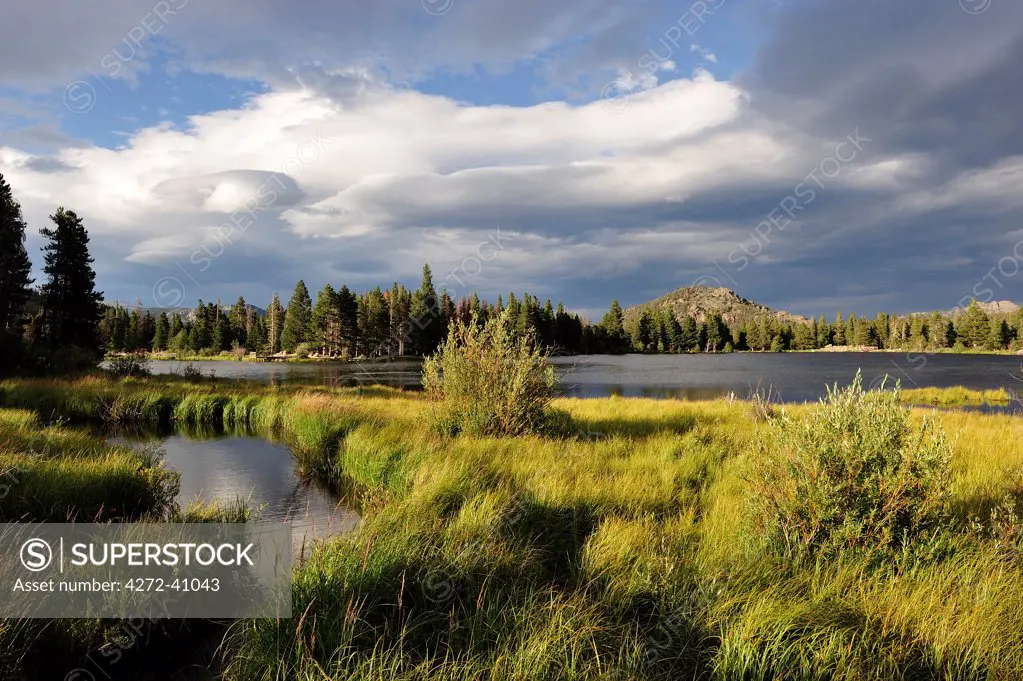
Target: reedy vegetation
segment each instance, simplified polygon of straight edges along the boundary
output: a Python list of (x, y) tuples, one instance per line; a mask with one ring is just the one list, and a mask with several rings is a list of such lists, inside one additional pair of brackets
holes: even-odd
[(541, 432), (552, 428), (553, 415), (548, 407), (556, 395), (557, 381), (553, 367), (548, 364), (549, 351), (540, 349), (538, 339), (531, 335), (516, 338), (512, 327), (513, 317), (507, 313), (483, 322), (474, 313), (467, 322), (452, 321), (445, 341), (436, 354), (426, 359), (423, 369), (423, 383), (428, 395), (437, 401), (435, 422), (441, 431), (449, 434), (466, 433), (483, 436), (511, 436)]
[[(939, 417), (950, 437), (945, 500), (924, 540), (910, 533), (912, 551), (896, 551), (892, 533), (875, 533), (868, 546), (886, 546), (886, 552), (847, 550), (836, 540), (798, 558), (776, 550), (776, 535), (751, 499), (750, 483), (765, 452), (822, 454), (829, 446), (841, 457), (860, 451), (832, 441), (852, 432), (882, 457), (872, 481), (902, 480), (903, 465), (924, 430), (922, 412), (904, 413), (889, 397), (835, 395), (864, 418), (876, 417), (895, 430), (842, 422), (811, 438), (784, 430), (836, 418), (833, 406), (785, 406), (784, 414), (760, 423), (750, 418), (748, 404), (717, 401), (694, 403), (632, 399), (556, 400), (552, 406), (570, 415), (573, 435), (441, 436), (432, 426), (433, 403), (426, 396), (396, 392), (257, 387), (242, 384), (90, 379), (76, 382), (7, 382), (0, 387), (2, 402), (79, 420), (112, 413), (138, 418), (240, 426), (289, 439), (308, 470), (327, 479), (357, 481), (370, 497), (359, 530), (325, 543), (296, 574), (294, 620), (239, 622), (231, 632), (229, 679), (695, 678), (741, 679), (1015, 679), (1023, 675), (1023, 568), (1006, 515), (1003, 500), (1023, 495), (1022, 480), (1010, 473), (1023, 467), (1023, 423), (1010, 416), (950, 412)], [(854, 505), (852, 519), (872, 518)], [(887, 441), (899, 457), (880, 447)]]

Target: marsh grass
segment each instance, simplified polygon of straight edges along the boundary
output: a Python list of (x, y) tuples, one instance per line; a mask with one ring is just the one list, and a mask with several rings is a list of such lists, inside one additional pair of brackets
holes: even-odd
[(36, 415), (25, 411), (0, 409), (0, 520), (7, 522), (27, 520), (52, 522), (130, 520), (153, 514), (162, 514), (170, 508), (178, 488), (177, 476), (150, 455), (127, 448), (108, 445), (85, 432), (70, 430), (57, 426), (43, 427)]
[[(621, 399), (552, 401), (579, 432), (573, 435), (441, 436), (431, 426), (432, 403), (424, 396), (393, 392), (217, 385), (158, 381), (0, 384), (4, 404), (69, 411), (38, 411), (42, 420), (84, 414), (84, 408), (150, 390), (182, 413), (281, 437), (310, 452), (309, 471), (327, 478), (355, 480), (367, 496), (362, 525), (356, 531), (319, 545), (295, 573), (293, 620), (235, 622), (224, 649), (234, 652), (223, 673), (229, 679), (865, 679), (1015, 679), (1023, 677), (1023, 572), (1018, 555), (1006, 549), (1013, 518), (990, 512), (1023, 490), (1013, 472), (1023, 468), (1023, 422), (1013, 416), (960, 413), (889, 412), (891, 395), (852, 410), (861, 419), (879, 417), (874, 430), (849, 423), (836, 430), (865, 443), (900, 443), (897, 452), (912, 452), (926, 418), (939, 418), (947, 434), (946, 528), (923, 550), (906, 551), (894, 542), (882, 557), (836, 545), (826, 556), (794, 561), (773, 549), (774, 535), (757, 519), (749, 480), (765, 447), (813, 448), (814, 438), (777, 441), (776, 428), (828, 425), (818, 406), (786, 405), (787, 426), (750, 419), (748, 402)], [(32, 414), (15, 411), (7, 420), (34, 424)], [(867, 447), (887, 462), (890, 451)]]
[(996, 405), (1009, 405), (1014, 399), (1010, 392), (1004, 389), (990, 390), (974, 390), (960, 387), (950, 388), (917, 388), (900, 390), (900, 399), (907, 404), (926, 405), (946, 407)]

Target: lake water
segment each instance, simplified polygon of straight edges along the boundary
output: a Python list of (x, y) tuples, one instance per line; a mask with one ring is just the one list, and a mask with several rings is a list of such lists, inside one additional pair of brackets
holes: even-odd
[(180, 473), (181, 485), (178, 501), (183, 506), (194, 500), (229, 502), (242, 498), (254, 510), (261, 508), (259, 519), (266, 521), (292, 523), (295, 547), (310, 543), (314, 539), (349, 531), (359, 523), (359, 515), (343, 505), (343, 500), (320, 483), (301, 478), (298, 473), (296, 461), (288, 447), (256, 437), (221, 436), (201, 437), (178, 433), (167, 435), (122, 434), (110, 438), (113, 442), (159, 448), (168, 467)]
[[(969, 388), (1023, 390), (1023, 356), (933, 354), (877, 352), (867, 353), (745, 353), (710, 355), (601, 355), (562, 357), (552, 359), (562, 377), (563, 393), (576, 397), (600, 397), (612, 395), (689, 399), (714, 398), (732, 393), (743, 398), (756, 388), (770, 388), (786, 402), (814, 401), (825, 394), (827, 384), (847, 384), (860, 368), (865, 384), (878, 387), (887, 375), (890, 383), (898, 379), (904, 388), (963, 386)], [(421, 363), (413, 359), (390, 362), (284, 364), (214, 361), (193, 363), (205, 373), (213, 370), (218, 377), (249, 379), (271, 384), (302, 383), (351, 386), (377, 384), (411, 388), (419, 387)], [(154, 373), (181, 372), (184, 362), (160, 361), (151, 363)]]

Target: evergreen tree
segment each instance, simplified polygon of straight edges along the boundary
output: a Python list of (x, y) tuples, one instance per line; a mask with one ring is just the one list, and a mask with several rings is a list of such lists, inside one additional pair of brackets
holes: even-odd
[(650, 350), (655, 337), (655, 330), (653, 318), (649, 311), (644, 309), (639, 318), (633, 333), (633, 342), (634, 348), (640, 352), (646, 352)]
[(990, 340), (990, 319), (974, 298), (960, 319), (957, 331), (957, 336), (967, 348), (984, 348)]
[(827, 322), (825, 316), (821, 315), (817, 324), (817, 348), (823, 348), (832, 344), (832, 328)]
[[(613, 354), (627, 352), (629, 347), (629, 338), (624, 329), (624, 315), (618, 300), (614, 299), (609, 310), (605, 315), (600, 323), (607, 342), (606, 351)], [(508, 303), (511, 305), (512, 299)]]
[(411, 313), (412, 329), (411, 327), (413, 349), (417, 354), (426, 355), (433, 353), (439, 344), (447, 325), (447, 320), (443, 319), (439, 299), (432, 280), (432, 272), (428, 264), (423, 265), (421, 286), (412, 297)]
[(347, 285), (343, 285), (338, 293), (339, 334), (341, 350), (350, 357), (356, 356), (359, 342), (358, 313), (358, 299), (355, 293), (348, 289)]
[(47, 280), (42, 289), (44, 334), (46, 343), (52, 351), (75, 347), (98, 356), (101, 354), (98, 327), (102, 314), (102, 293), (95, 290), (95, 272), (92, 267), (93, 260), (88, 251), (89, 238), (82, 221), (74, 212), (60, 207), (51, 218), (55, 227), (42, 229), (41, 234), (49, 241), (43, 248)]
[(184, 326), (180, 314), (174, 314), (170, 322), (170, 327), (169, 338), (173, 339), (181, 332)]
[(312, 302), (304, 281), (299, 279), (284, 316), (284, 322), (281, 337), (281, 346), (285, 351), (292, 352), (301, 344), (308, 342), (311, 323)]
[(946, 328), (946, 322), (938, 311), (932, 312), (928, 325), (930, 346), (934, 349), (941, 349), (949, 347), (949, 343)]
[(223, 316), (218, 315), (214, 325), (214, 330), (212, 335), (211, 344), (212, 349), (215, 353), (219, 353), (229, 349), (232, 342), (229, 323)]
[(1011, 329), (1005, 319), (999, 320), (992, 320), (991, 325), (989, 345), (992, 349), (998, 350), (1007, 348), (1011, 339)]
[(708, 352), (717, 352), (723, 349), (727, 343), (731, 342), (731, 335), (729, 329), (724, 323), (720, 315), (716, 313), (712, 313), (707, 316), (705, 325), (706, 329), (706, 340), (704, 346)]
[(794, 328), (794, 347), (798, 350), (807, 350), (814, 349), (816, 335), (811, 324), (797, 323)]
[[(380, 288), (376, 287), (367, 294), (365, 306), (366, 310), (366, 334), (367, 354), (372, 357), (387, 356), (387, 347), (390, 336), (390, 318), (386, 297)], [(443, 307), (451, 307), (453, 312), (453, 304), (446, 294), (442, 297)]]
[(267, 310), (267, 349), (270, 353), (275, 354), (281, 350), (281, 338), (284, 322), (285, 312), (279, 300), (277, 293), (274, 293), (271, 303)]
[(245, 347), (248, 352), (259, 352), (267, 349), (267, 325), (265, 317), (252, 317), (248, 325), (248, 330)]
[(16, 334), (20, 329), (25, 304), (28, 299), (30, 291), (29, 287), (33, 280), (29, 277), (31, 266), (25, 246), (26, 224), (23, 219), (20, 205), (14, 198), (10, 187), (0, 174), (0, 335), (7, 333)]
[(847, 342), (846, 335), (846, 327), (840, 310), (836, 315), (834, 326), (834, 345), (839, 346), (845, 346)]
[(700, 347), (699, 330), (695, 321), (690, 315), (685, 314), (682, 319), (680, 333), (680, 341), (679, 348), (680, 352), (691, 352), (698, 351)]
[(158, 352), (167, 350), (170, 331), (170, 322), (166, 312), (161, 312), (157, 321), (152, 346), (153, 351)]
[(239, 296), (235, 304), (231, 309), (230, 316), (230, 330), (233, 341), (237, 341), (238, 345), (244, 347), (247, 343), (247, 336), (251, 322), (250, 319), (250, 308), (243, 297)]
[(313, 331), (312, 340), (319, 348), (320, 354), (334, 356), (339, 350), (339, 320), (337, 300), (337, 294), (329, 283), (318, 293), (316, 304), (312, 311), (311, 322)]

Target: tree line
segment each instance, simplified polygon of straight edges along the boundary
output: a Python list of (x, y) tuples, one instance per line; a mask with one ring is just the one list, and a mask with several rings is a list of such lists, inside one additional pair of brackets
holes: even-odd
[(0, 174), (0, 374), (20, 369), (41, 372), (61, 372), (96, 364), (102, 356), (102, 345), (98, 331), (98, 323), (102, 315), (102, 293), (95, 289), (95, 273), (88, 247), (89, 238), (82, 219), (73, 211), (59, 206), (50, 218), (52, 225), (39, 230), (46, 241), (42, 249), (45, 279), (36, 291), (32, 288), (31, 261), (25, 245), (27, 228), (21, 209), (5, 179)]
[(1012, 313), (989, 314), (974, 299), (966, 309), (956, 314), (936, 312), (906, 315), (881, 313), (872, 319), (851, 314), (845, 318), (839, 311), (830, 321), (824, 316), (804, 322), (785, 322), (773, 315), (763, 314), (728, 325), (719, 314), (710, 313), (701, 321), (682, 313), (680, 320), (670, 311), (653, 312), (645, 309), (626, 329), (622, 322), (622, 314), (616, 303), (601, 323), (619, 339), (622, 351), (675, 353), (688, 352), (774, 351), (823, 349), (831, 346), (924, 351), (961, 350), (1018, 350), (1023, 348), (1023, 307)]
[(455, 300), (444, 290), (437, 292), (429, 265), (424, 266), (420, 285), (415, 291), (400, 284), (358, 292), (345, 285), (326, 285), (312, 298), (304, 281), (299, 281), (285, 307), (275, 293), (264, 314), (240, 296), (233, 305), (200, 301), (196, 309), (184, 314), (102, 304), (82, 218), (61, 206), (50, 218), (53, 225), (42, 229), (45, 280), (34, 290), (25, 238), (27, 227), (10, 187), (0, 174), (0, 371), (19, 369), (44, 372), (94, 365), (105, 352), (170, 351), (180, 354), (209, 355), (227, 352), (288, 353), (334, 358), (420, 356), (431, 354), (445, 339), (450, 321), (477, 319), (480, 324), (507, 311), (516, 336), (528, 336), (546, 348), (566, 354), (669, 353), (808, 350), (849, 345), (872, 348), (929, 351), (947, 349), (1019, 349), (1023, 343), (1023, 311), (990, 315), (975, 301), (961, 314), (878, 315), (873, 318), (837, 315), (830, 321), (823, 316), (809, 321), (785, 321), (767, 313), (730, 321), (715, 313), (695, 315), (644, 309), (627, 323), (617, 299), (597, 324), (527, 293), (482, 301), (477, 293)]
[(200, 302), (195, 310), (185, 314), (161, 312), (157, 315), (138, 304), (132, 311), (117, 305), (106, 310), (99, 330), (109, 352), (150, 350), (189, 354), (252, 353), (284, 353), (335, 358), (421, 356), (430, 354), (445, 340), (450, 322), (459, 318), (467, 323), (475, 317), (480, 325), (507, 310), (516, 334), (529, 335), (545, 346), (568, 352), (598, 351), (594, 329), (559, 303), (556, 308), (549, 299), (543, 303), (531, 294), (499, 296), (493, 304), (475, 294), (455, 300), (445, 291), (437, 292), (429, 264), (423, 267), (420, 287), (412, 291), (398, 282), (386, 290), (379, 287), (360, 293), (343, 284), (336, 288), (328, 283), (317, 294), (314, 302), (304, 281), (299, 280), (285, 308), (276, 293), (263, 314), (240, 296), (233, 305)]

